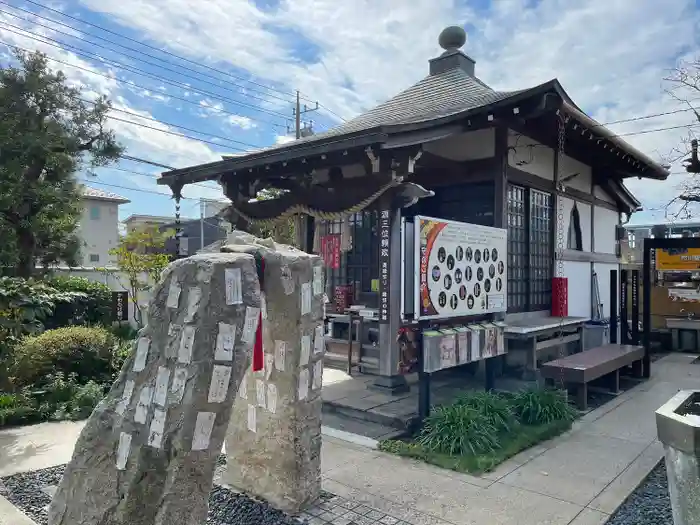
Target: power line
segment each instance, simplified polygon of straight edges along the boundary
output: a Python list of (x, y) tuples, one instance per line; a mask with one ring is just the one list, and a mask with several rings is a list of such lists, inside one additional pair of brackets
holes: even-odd
[[(88, 184), (94, 184), (131, 191), (135, 191), (145, 193), (157, 195), (165, 197), (172, 198), (172, 196), (165, 193), (159, 192), (153, 190), (149, 190), (138, 188), (129, 187), (107, 183), (102, 182), (98, 180), (92, 180), (78, 179), (80, 182)], [(196, 200), (190, 197), (184, 197), (183, 195), (182, 199), (191, 200)]]
[(598, 126), (605, 126), (636, 121), (670, 115), (685, 112), (692, 111), (696, 110), (693, 108), (686, 108), (682, 109), (659, 113), (635, 117), (613, 121), (602, 123)]
[[(78, 179), (78, 181), (87, 184), (91, 184), (102, 185), (102, 186), (120, 189), (128, 191), (132, 191), (162, 196), (170, 199), (174, 198), (171, 195), (153, 190), (149, 190), (141, 188), (137, 188), (119, 185), (108, 183), (103, 182), (99, 180), (92, 180)], [(187, 197), (182, 196), (181, 199), (184, 200), (188, 200), (199, 201), (201, 198)], [(227, 202), (222, 200), (217, 202)], [(213, 199), (207, 199), (210, 200), (215, 200)]]
[(674, 126), (645, 130), (614, 135), (614, 136), (619, 137), (632, 136), (645, 134), (665, 131), (685, 128), (688, 129), (692, 128), (696, 126), (700, 126), (700, 124), (693, 123), (695, 124), (690, 124)]
[[(130, 81), (117, 78), (86, 68), (76, 65), (48, 56), (47, 59), (60, 64), (117, 82), (122, 84), (147, 90), (151, 90), (152, 88)], [(254, 121), (270, 125), (271, 126), (285, 129), (284, 125), (274, 123), (256, 118), (246, 116), (214, 106), (206, 106), (206, 110), (238, 117), (242, 117), (249, 118)], [(190, 104), (202, 109), (203, 107), (200, 103), (170, 94), (167, 97)], [(31, 50), (5, 42), (0, 39), (0, 44), (4, 45), (10, 48), (27, 52), (31, 52)], [(47, 44), (60, 49), (60, 47), (47, 43)]]
[[(209, 91), (199, 88), (194, 87), (186, 83), (170, 79), (154, 74), (133, 66), (128, 66), (112, 60), (109, 60), (70, 44), (48, 37), (33, 32), (6, 22), (0, 22), (0, 27), (6, 30), (16, 34), (63, 50), (70, 49), (77, 55), (125, 70), (137, 75), (143, 76), (190, 91), (212, 97), (215, 100), (228, 102), (228, 103), (246, 108), (273, 116), (288, 119), (286, 115), (274, 111), (268, 110)], [(9, 28), (18, 29), (21, 33), (17, 31)], [(254, 120), (256, 120), (252, 117), (248, 117)]]
[[(243, 81), (263, 88), (272, 91), (293, 97), (293, 93), (281, 90), (274, 87), (253, 81), (244, 77), (238, 76), (227, 72), (195, 61), (181, 56), (163, 49), (161, 49), (99, 25), (86, 21), (40, 3), (32, 0), (25, 0), (26, 2), (69, 19), (71, 19), (85, 25), (90, 26), (123, 39), (138, 44), (142, 46), (205, 69), (219, 73), (235, 79)], [(305, 100), (312, 102), (310, 99)]]
[[(143, 116), (136, 113), (118, 108), (111, 107), (109, 111), (115, 111), (139, 118), (163, 124), (169, 126), (204, 135), (242, 145), (257, 149), (264, 147), (262, 146), (253, 144), (229, 138), (224, 136), (202, 131), (151, 117)], [(80, 98), (81, 101), (92, 104), (97, 104), (94, 102)], [(202, 140), (182, 134), (181, 136), (196, 140)], [(142, 125), (139, 123), (128, 121), (126, 121), (138, 125)], [(242, 151), (246, 151), (239, 148), (233, 148)], [(106, 116), (109, 118), (115, 118), (108, 115)], [(157, 128), (148, 128), (152, 130)], [(160, 130), (165, 132), (167, 130)]]
[[(115, 166), (107, 166), (102, 169), (110, 170), (114, 170), (127, 173), (134, 174), (134, 175), (146, 177), (150, 179), (157, 180), (159, 175), (155, 174), (122, 168)], [(203, 183), (194, 183), (190, 185), (199, 187), (210, 190), (217, 190), (218, 188), (212, 186), (208, 186)], [(98, 175), (97, 173), (93, 173), (94, 177)]]
[(158, 167), (164, 168), (169, 170), (173, 170), (177, 169), (166, 165), (140, 158), (127, 155), (121, 155), (120, 158), (123, 159), (146, 164), (152, 165)]
[[(253, 95), (221, 86), (220, 83), (215, 83), (203, 80), (199, 77), (204, 76), (223, 82), (221, 78), (197, 71), (191, 68), (172, 63), (158, 57), (108, 39), (103, 38), (97, 35), (93, 35), (89, 33), (83, 32), (87, 35), (159, 61), (197, 74), (197, 76), (186, 74), (181, 72), (126, 53), (124, 53), (124, 56), (161, 69), (217, 87), (219, 87), (227, 91), (249, 97), (264, 102), (270, 102), (270, 98), (280, 100), (292, 104), (292, 100), (279, 97), (267, 94), (268, 98), (264, 98)], [(0, 9), (0, 12), (32, 24), (69, 37), (73, 38), (73, 35), (46, 25), (4, 10)], [(27, 10), (12, 6), (6, 2), (0, 1), (1, 4), (9, 5), (15, 9), (27, 12), (36, 17), (45, 20), (55, 23), (73, 30), (77, 32), (82, 32), (77, 28), (64, 23), (47, 18)], [(113, 52), (116, 52), (113, 48), (81, 38), (80, 42)], [(224, 81), (225, 83), (230, 84), (239, 88), (249, 90), (247, 87), (229, 82)]]

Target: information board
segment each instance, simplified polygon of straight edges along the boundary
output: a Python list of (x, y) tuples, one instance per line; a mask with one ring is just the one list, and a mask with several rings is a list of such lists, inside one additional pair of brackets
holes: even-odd
[(696, 248), (678, 249), (665, 249), (657, 248), (655, 256), (656, 270), (661, 271), (696, 271), (700, 270), (700, 249)]
[(507, 282), (507, 231), (503, 229), (420, 216), (416, 216), (414, 225), (415, 245), (415, 319), (439, 319), (505, 312), (507, 308), (506, 294)]

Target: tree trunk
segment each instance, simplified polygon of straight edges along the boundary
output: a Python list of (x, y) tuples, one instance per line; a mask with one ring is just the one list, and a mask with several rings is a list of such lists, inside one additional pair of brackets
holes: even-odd
[(16, 231), (17, 239), (17, 245), (19, 253), (18, 258), (18, 263), (16, 269), (16, 276), (28, 279), (33, 275), (35, 268), (36, 240), (34, 233), (30, 228), (18, 227)]

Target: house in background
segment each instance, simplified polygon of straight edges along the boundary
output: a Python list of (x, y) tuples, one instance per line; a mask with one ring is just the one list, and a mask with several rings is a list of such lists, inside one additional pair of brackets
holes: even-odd
[[(212, 201), (202, 201), (201, 209), (202, 215), (197, 219), (182, 219), (179, 226), (181, 234), (180, 243), (180, 255), (187, 256), (196, 253), (199, 249), (221, 240), (225, 240), (230, 230), (229, 224), (224, 220), (216, 216), (227, 205)], [(175, 231), (177, 227), (175, 217), (143, 215), (131, 215), (124, 222), (126, 232), (143, 227), (156, 227), (161, 231), (171, 230)], [(165, 251), (174, 254), (177, 248), (174, 236), (166, 241)]]
[(129, 203), (129, 200), (117, 194), (85, 186), (82, 187), (83, 209), (77, 232), (82, 241), (81, 250), (82, 267), (109, 266), (114, 264), (114, 257), (108, 252), (119, 244), (119, 231), (118, 207), (123, 204)]
[(649, 224), (643, 224), (625, 225), (625, 229), (626, 233), (622, 248), (622, 256), (623, 262), (630, 264), (639, 264), (643, 263), (643, 249), (644, 239), (649, 238), (672, 238), (696, 236), (700, 236), (700, 221), (692, 219), (690, 220), (679, 220), (672, 223), (666, 223), (662, 222)]
[(175, 221), (174, 216), (157, 216), (151, 215), (133, 214), (126, 218), (123, 222), (125, 226), (126, 232), (132, 231), (142, 227), (154, 227), (152, 226), (160, 227), (164, 225), (169, 224)]

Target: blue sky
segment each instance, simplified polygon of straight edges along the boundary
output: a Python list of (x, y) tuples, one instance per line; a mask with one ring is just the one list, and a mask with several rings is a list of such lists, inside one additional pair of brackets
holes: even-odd
[[(218, 159), (224, 153), (238, 153), (288, 139), (295, 90), (300, 90), (307, 105), (321, 104), (320, 110), (306, 115), (315, 130), (323, 130), (370, 107), (414, 83), (427, 73), (428, 59), (438, 55), (437, 36), (446, 25), (462, 25), (469, 32), (465, 51), (476, 60), (476, 75), (496, 89), (520, 89), (557, 77), (580, 107), (601, 122), (638, 119), (609, 126), (652, 157), (668, 159), (699, 126), (692, 127), (692, 113), (665, 92), (672, 86), (662, 80), (680, 62), (700, 55), (700, 8), (696, 0), (538, 0), (412, 0), (355, 0), (346, 3), (335, 0), (79, 0), (56, 2), (47, 0), (0, 0), (0, 51), (5, 64), (11, 59), (9, 46), (43, 50), (88, 99), (102, 93), (110, 96), (115, 106), (110, 123), (130, 155), (177, 168)], [(123, 159), (114, 169), (104, 168), (80, 176), (94, 186), (128, 197), (132, 203), (120, 207), (122, 219), (133, 213), (171, 215), (175, 209), (165, 190), (154, 183), (162, 168)], [(630, 181), (629, 186), (649, 210), (661, 209), (687, 180), (676, 163), (669, 182)], [(195, 216), (198, 212), (197, 198), (224, 198), (216, 185), (212, 183), (186, 188), (183, 215)], [(635, 215), (635, 223), (663, 217), (660, 211), (648, 211)], [(669, 112), (654, 118), (637, 118)], [(700, 100), (700, 91), (689, 97)]]

